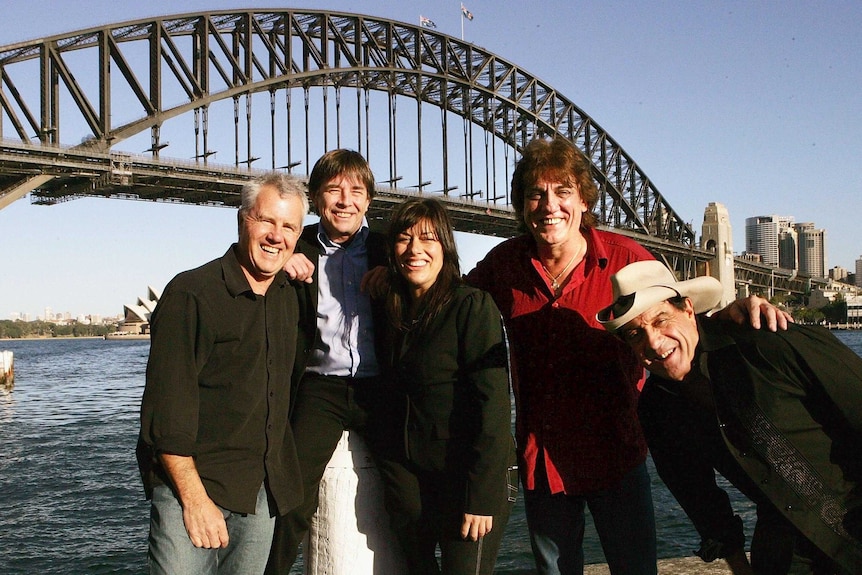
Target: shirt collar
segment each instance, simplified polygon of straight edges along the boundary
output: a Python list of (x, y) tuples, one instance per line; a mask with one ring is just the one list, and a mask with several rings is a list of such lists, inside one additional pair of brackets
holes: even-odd
[(733, 329), (733, 324), (729, 325), (723, 325), (720, 321), (702, 314), (698, 314), (696, 318), (699, 337), (698, 349), (707, 352), (723, 348), (728, 346), (735, 345), (735, 341), (729, 334), (725, 333), (725, 329)]
[(595, 229), (591, 227), (587, 227), (581, 231), (587, 240), (588, 246), (586, 257), (588, 264), (598, 265), (602, 269), (607, 267), (609, 260), (606, 249), (598, 234)]
[[(319, 221), (317, 231), (317, 239), (319, 244), (322, 248), (345, 247), (344, 245), (332, 241), (328, 236), (322, 224)], [(352, 244), (358, 240), (360, 244), (364, 242), (370, 232), (370, 229), (366, 218), (364, 218), (360, 227), (349, 243)]]
[[(598, 234), (592, 226), (587, 228), (582, 228), (581, 232), (587, 241), (587, 251), (585, 255), (587, 270), (596, 265), (603, 269), (607, 266), (609, 260), (606, 249)], [(524, 234), (532, 251), (531, 257), (535, 259), (538, 250), (535, 239), (531, 233)]]
[[(247, 292), (252, 292), (252, 289), (244, 272), (240, 263), (237, 253), (239, 248), (238, 243), (233, 243), (221, 259), (223, 275), (226, 287), (229, 293), (233, 298)], [(280, 270), (273, 281), (273, 286), (283, 286), (287, 281), (287, 275)]]

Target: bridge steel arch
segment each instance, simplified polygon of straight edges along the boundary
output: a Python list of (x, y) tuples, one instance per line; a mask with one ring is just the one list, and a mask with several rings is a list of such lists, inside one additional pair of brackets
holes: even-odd
[[(272, 169), (292, 169), (317, 157), (311, 150), (345, 146), (341, 134), (350, 131), (360, 152), (385, 154), (387, 172), (379, 209), (385, 211), (407, 194), (424, 193), (432, 171), (443, 183), (438, 193), (450, 205), (460, 230), (510, 237), (515, 231), (508, 189), (509, 167), (522, 147), (535, 136), (561, 135), (571, 140), (589, 161), (601, 195), (595, 211), (602, 224), (635, 237), (688, 278), (696, 263), (711, 260), (712, 254), (695, 246), (695, 234), (619, 144), (582, 110), (548, 84), (509, 61), (482, 48), (427, 28), (371, 16), (323, 11), (286, 9), (194, 13), (131, 21), (0, 47), (0, 201), (32, 192), (33, 201), (47, 203), (88, 195), (234, 206), (239, 185), (260, 171), (252, 169), (254, 147), (268, 141)], [(194, 118), (184, 137), (195, 143), (192, 163), (165, 158), (165, 126), (179, 117)], [(224, 139), (227, 125), (233, 129), (234, 165), (213, 165), (215, 133)], [(269, 99), (269, 133), (265, 139), (255, 136), (261, 123), (252, 102)], [(119, 152), (124, 142), (149, 135), (147, 157)], [(431, 150), (423, 134), (429, 124), (427, 108), (441, 113), (434, 129), (440, 148)], [(355, 129), (345, 127), (345, 89), (354, 93)], [(403, 177), (398, 161), (409, 164), (417, 183), (412, 190), (395, 186)], [(405, 130), (398, 102), (416, 102)], [(219, 119), (215, 131), (212, 111), (225, 103), (229, 120)], [(383, 147), (368, 135), (374, 128), (386, 133)], [(427, 167), (427, 158), (440, 156), (440, 166)], [(305, 129), (304, 137), (294, 137), (298, 124)], [(484, 178), (484, 193), (474, 182)], [(323, 130), (313, 127), (322, 115)], [(285, 146), (276, 145), (286, 131)], [(276, 104), (283, 93), (285, 105)]]

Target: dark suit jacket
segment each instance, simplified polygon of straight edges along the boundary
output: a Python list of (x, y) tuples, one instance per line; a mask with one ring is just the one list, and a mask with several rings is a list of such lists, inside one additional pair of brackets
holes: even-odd
[[(695, 434), (671, 422), (679, 423), (681, 412), (693, 410), (672, 393), (680, 384), (651, 377), (640, 399), (640, 416), (658, 472), (702, 534), (719, 531), (716, 518), (733, 516), (725, 495), (714, 485), (713, 467), (725, 473), (718, 460), (721, 455), (734, 483), (733, 466), (743, 471), (749, 484), (764, 494), (783, 515), (829, 556), (854, 573), (862, 572), (862, 545), (847, 533), (841, 523), (845, 513), (862, 505), (862, 359), (823, 328), (791, 325), (787, 331), (771, 332), (699, 317), (698, 363), (708, 379), (714, 405), (700, 421), (726, 448), (706, 450)], [(701, 469), (699, 484), (694, 469)], [(704, 459), (706, 453), (713, 453), (711, 460)]]
[[(293, 373), (293, 382), (299, 382), (306, 369), (309, 357), (319, 336), (317, 328), (317, 314), (319, 283), (319, 260), (322, 249), (317, 238), (318, 222), (305, 227), (296, 246), (295, 251), (306, 256), (315, 266), (311, 283), (294, 282), (297, 292), (301, 319), (297, 349), (302, 351), (297, 355)], [(366, 240), (368, 259), (368, 269), (387, 265), (386, 240), (385, 234), (371, 231)], [(372, 310), (375, 338), (375, 348), (379, 355), (383, 345), (383, 336), (385, 332), (385, 311), (380, 303), (372, 299)], [(299, 386), (293, 385), (294, 395)], [(291, 401), (291, 407), (295, 402)]]

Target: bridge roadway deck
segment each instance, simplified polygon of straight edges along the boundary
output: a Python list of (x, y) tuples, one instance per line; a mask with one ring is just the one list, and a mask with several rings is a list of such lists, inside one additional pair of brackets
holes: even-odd
[[(241, 187), (246, 181), (266, 171), (193, 161), (169, 160), (98, 150), (83, 145), (70, 148), (42, 146), (0, 141), (0, 209), (31, 191), (33, 203), (51, 204), (88, 196), (226, 207), (238, 207)], [(447, 203), (457, 231), (504, 238), (516, 235), (519, 230), (511, 206), (435, 192), (422, 192), (385, 186), (379, 188), (368, 215), (372, 225), (381, 225), (388, 220), (393, 208), (408, 196), (433, 195)], [(735, 263), (738, 283), (748, 284), (753, 292), (768, 294), (780, 292), (804, 293), (819, 281), (795, 275), (787, 270), (778, 270), (764, 265), (737, 259)], [(618, 233), (631, 237), (676, 269), (692, 269), (695, 264), (712, 260), (712, 252), (629, 230), (613, 229)], [(305, 175), (296, 177), (305, 181)]]
[[(239, 192), (244, 182), (266, 171), (190, 161), (153, 159), (148, 156), (104, 152), (81, 146), (70, 148), (36, 146), (10, 142), (0, 142), (0, 203), (4, 194), (22, 196), (32, 190), (35, 203), (51, 204), (81, 197), (91, 196), (228, 207), (236, 207), (239, 202)], [(392, 209), (406, 197), (422, 194), (438, 196), (449, 205), (457, 230), (498, 237), (511, 237), (519, 233), (511, 206), (434, 192), (422, 192), (385, 186), (380, 188), (368, 216), (374, 221), (386, 221)], [(709, 252), (626, 230), (615, 230), (634, 237), (652, 251), (705, 261), (712, 257)], [(22, 181), (41, 176), (52, 176), (51, 180), (39, 184), (36, 191), (17, 185)]]

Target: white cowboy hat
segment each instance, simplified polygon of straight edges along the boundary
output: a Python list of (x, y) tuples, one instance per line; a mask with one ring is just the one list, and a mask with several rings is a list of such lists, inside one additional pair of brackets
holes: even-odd
[(695, 313), (702, 313), (713, 309), (720, 301), (723, 289), (721, 283), (713, 277), (703, 276), (684, 281), (677, 281), (673, 273), (661, 262), (654, 260), (634, 262), (624, 267), (611, 277), (613, 291), (614, 303), (600, 311), (596, 317), (606, 330), (612, 333), (654, 306), (666, 300), (679, 296), (691, 299)]

